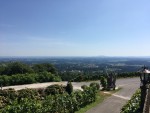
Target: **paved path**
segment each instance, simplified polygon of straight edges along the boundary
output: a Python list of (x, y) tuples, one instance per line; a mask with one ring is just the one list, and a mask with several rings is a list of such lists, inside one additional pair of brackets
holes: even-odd
[[(46, 87), (54, 84), (65, 85), (68, 83), (66, 82), (47, 82), (45, 83), (38, 83), (30, 84), (22, 85), (8, 86), (1, 88), (3, 89), (14, 88), (15, 90), (19, 90), (27, 88), (46, 88)], [(87, 86), (91, 83), (92, 83), (92, 81), (90, 82), (72, 82), (73, 87), (75, 90), (78, 89), (82, 90), (81, 87), (83, 85), (87, 85)], [(98, 81), (93, 81), (96, 82), (100, 82)]]
[(114, 94), (110, 97), (109, 97), (101, 103), (97, 105), (97, 106), (87, 111), (86, 113), (120, 113), (120, 110), (124, 104), (128, 101), (136, 90), (137, 89), (138, 89), (140, 85), (140, 81), (139, 78), (132, 78), (130, 79), (118, 79), (116, 84), (118, 85), (116, 86), (122, 87), (122, 89)]

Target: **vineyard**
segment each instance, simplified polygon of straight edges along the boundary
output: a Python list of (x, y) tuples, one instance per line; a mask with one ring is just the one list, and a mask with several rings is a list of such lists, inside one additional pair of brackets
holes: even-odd
[[(83, 91), (78, 90), (70, 93), (71, 90), (65, 86), (55, 85), (50, 86), (44, 89), (24, 89), (17, 91), (13, 90), (15, 89), (11, 89), (1, 90), (0, 93), (0, 112), (3, 113), (47, 113), (73, 113), (83, 107), (95, 101), (96, 99), (96, 95), (99, 88), (99, 85), (96, 83), (92, 83), (88, 88), (88, 86), (83, 88)], [(70, 83), (69, 82), (67, 86), (69, 86)]]

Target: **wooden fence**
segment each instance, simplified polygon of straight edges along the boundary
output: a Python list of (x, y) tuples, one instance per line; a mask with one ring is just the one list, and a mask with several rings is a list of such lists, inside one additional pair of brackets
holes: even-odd
[(150, 84), (149, 84), (146, 91), (146, 95), (144, 104), (143, 113), (150, 113)]

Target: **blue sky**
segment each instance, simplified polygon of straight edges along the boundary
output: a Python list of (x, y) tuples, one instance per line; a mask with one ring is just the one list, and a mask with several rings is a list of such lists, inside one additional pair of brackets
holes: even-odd
[(0, 3), (0, 56), (98, 56), (102, 55), (109, 56), (150, 56), (150, 0), (1, 0)]

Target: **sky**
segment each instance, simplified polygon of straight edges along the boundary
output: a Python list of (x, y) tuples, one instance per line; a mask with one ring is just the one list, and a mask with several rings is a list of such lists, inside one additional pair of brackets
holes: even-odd
[(0, 56), (150, 56), (150, 0), (0, 0)]

